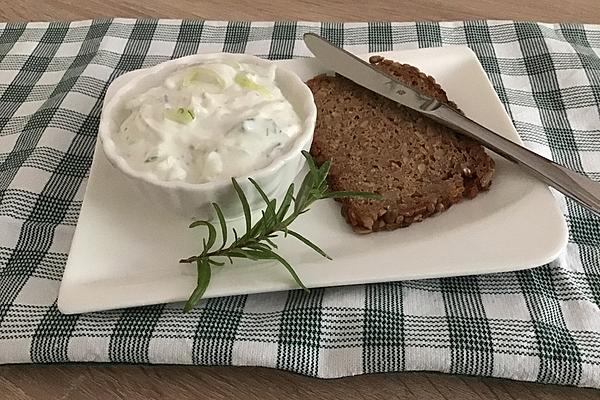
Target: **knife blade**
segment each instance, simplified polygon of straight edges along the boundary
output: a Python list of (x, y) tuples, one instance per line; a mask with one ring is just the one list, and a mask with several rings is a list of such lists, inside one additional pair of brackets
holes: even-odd
[(306, 45), (319, 61), (332, 70), (366, 88), (411, 109), (415, 110), (440, 123), (475, 140), (499, 155), (515, 163), (540, 180), (579, 202), (592, 211), (600, 215), (600, 183), (543, 157), (511, 141), (441, 103), (406, 85), (394, 77), (378, 69), (349, 52), (336, 46), (314, 33), (306, 33), (303, 37)]
[(318, 35), (308, 32), (304, 37), (305, 44), (318, 60), (328, 67), (341, 75), (370, 90), (410, 108), (420, 111), (432, 111), (439, 107), (441, 103), (405, 85), (392, 76), (378, 69), (349, 52), (335, 46)]

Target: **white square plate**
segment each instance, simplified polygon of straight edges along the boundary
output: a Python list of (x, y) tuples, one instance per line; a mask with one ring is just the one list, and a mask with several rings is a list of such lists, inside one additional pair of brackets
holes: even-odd
[[(333, 261), (325, 260), (293, 238), (280, 241), (280, 251), (291, 263), (307, 286), (316, 287), (489, 273), (524, 269), (544, 264), (556, 258), (567, 242), (567, 231), (564, 219), (547, 187), (519, 170), (512, 164), (496, 156), (496, 174), (490, 191), (454, 206), (448, 211), (404, 229), (367, 235), (354, 234), (340, 215), (339, 205), (332, 201), (322, 201), (295, 222), (294, 228), (318, 244), (333, 257)], [(195, 285), (195, 267), (177, 261), (199, 251), (203, 229), (188, 230), (188, 221), (157, 209), (129, 187), (121, 175), (110, 166), (101, 150), (97, 148), (59, 294), (58, 307), (64, 313), (77, 313), (186, 300)], [(412, 64), (434, 77), (467, 115), (517, 143), (521, 141), (475, 55), (467, 47), (447, 47), (397, 52), (379, 53), (391, 59)], [(283, 267), (275, 263), (254, 263), (244, 260), (214, 269), (212, 281), (204, 297), (225, 296), (296, 289), (296, 285)], [(326, 71), (314, 58), (279, 61), (305, 79)]]

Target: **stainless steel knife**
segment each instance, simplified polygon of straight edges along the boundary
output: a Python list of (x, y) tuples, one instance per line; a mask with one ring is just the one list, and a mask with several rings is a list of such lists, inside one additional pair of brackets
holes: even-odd
[(332, 70), (366, 88), (421, 113), (454, 130), (472, 138), (501, 156), (517, 164), (537, 178), (568, 196), (576, 200), (597, 214), (600, 214), (600, 183), (553, 162), (501, 136), (449, 107), (405, 85), (394, 77), (381, 71), (347, 51), (336, 46), (316, 34), (308, 33), (304, 35), (304, 41), (309, 49), (321, 63)]

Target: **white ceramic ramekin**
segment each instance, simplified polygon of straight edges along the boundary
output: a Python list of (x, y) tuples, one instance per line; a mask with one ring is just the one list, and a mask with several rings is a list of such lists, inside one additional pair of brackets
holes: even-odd
[[(124, 106), (125, 102), (134, 95), (161, 84), (165, 77), (176, 70), (211, 60), (232, 61), (262, 65), (270, 65), (270, 61), (247, 55), (223, 53), (194, 55), (165, 62), (151, 68), (126, 73), (113, 81), (106, 95), (99, 127), (99, 135), (105, 155), (111, 164), (130, 180), (132, 185), (145, 197), (166, 211), (170, 211), (191, 219), (212, 219), (214, 215), (211, 203), (218, 203), (227, 219), (233, 219), (242, 215), (242, 210), (229, 178), (203, 183), (192, 183), (176, 181), (163, 181), (150, 174), (134, 170), (118, 152), (112, 137), (128, 114)], [(277, 65), (275, 82), (286, 98), (292, 105), (302, 121), (302, 130), (290, 146), (288, 151), (276, 158), (267, 166), (236, 178), (246, 195), (253, 211), (264, 207), (259, 195), (247, 178), (252, 176), (270, 197), (280, 197), (302, 168), (305, 160), (300, 150), (308, 150), (311, 144), (315, 125), (317, 111), (311, 91), (296, 74)]]

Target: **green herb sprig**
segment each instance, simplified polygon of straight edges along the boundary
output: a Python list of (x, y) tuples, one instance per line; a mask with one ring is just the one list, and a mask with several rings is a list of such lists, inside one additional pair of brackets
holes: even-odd
[(273, 260), (279, 262), (291, 275), (301, 288), (308, 290), (289, 262), (276, 252), (277, 246), (273, 241), (279, 234), (294, 237), (327, 259), (332, 259), (325, 252), (310, 240), (290, 228), (291, 224), (301, 215), (308, 211), (310, 206), (315, 202), (322, 199), (351, 197), (381, 200), (381, 196), (376, 193), (343, 191), (330, 191), (326, 179), (332, 163), (326, 160), (319, 168), (307, 151), (301, 152), (307, 160), (309, 169), (297, 192), (294, 196), (294, 183), (290, 184), (278, 208), (276, 199), (270, 199), (253, 178), (248, 178), (262, 198), (266, 206), (260, 219), (252, 224), (250, 206), (244, 193), (236, 180), (232, 177), (232, 183), (243, 209), (245, 221), (245, 233), (241, 236), (232, 228), (233, 242), (226, 247), (229, 231), (222, 210), (216, 203), (212, 203), (221, 229), (221, 245), (215, 250), (210, 251), (217, 239), (217, 229), (214, 224), (208, 221), (194, 221), (189, 228), (204, 226), (208, 231), (208, 238), (203, 239), (203, 248), (200, 254), (179, 261), (182, 263), (197, 263), (197, 285), (184, 307), (184, 312), (189, 312), (200, 300), (208, 287), (211, 277), (211, 269), (213, 265), (222, 266), (227, 259), (231, 264), (235, 258), (249, 259), (254, 261), (263, 260)]

